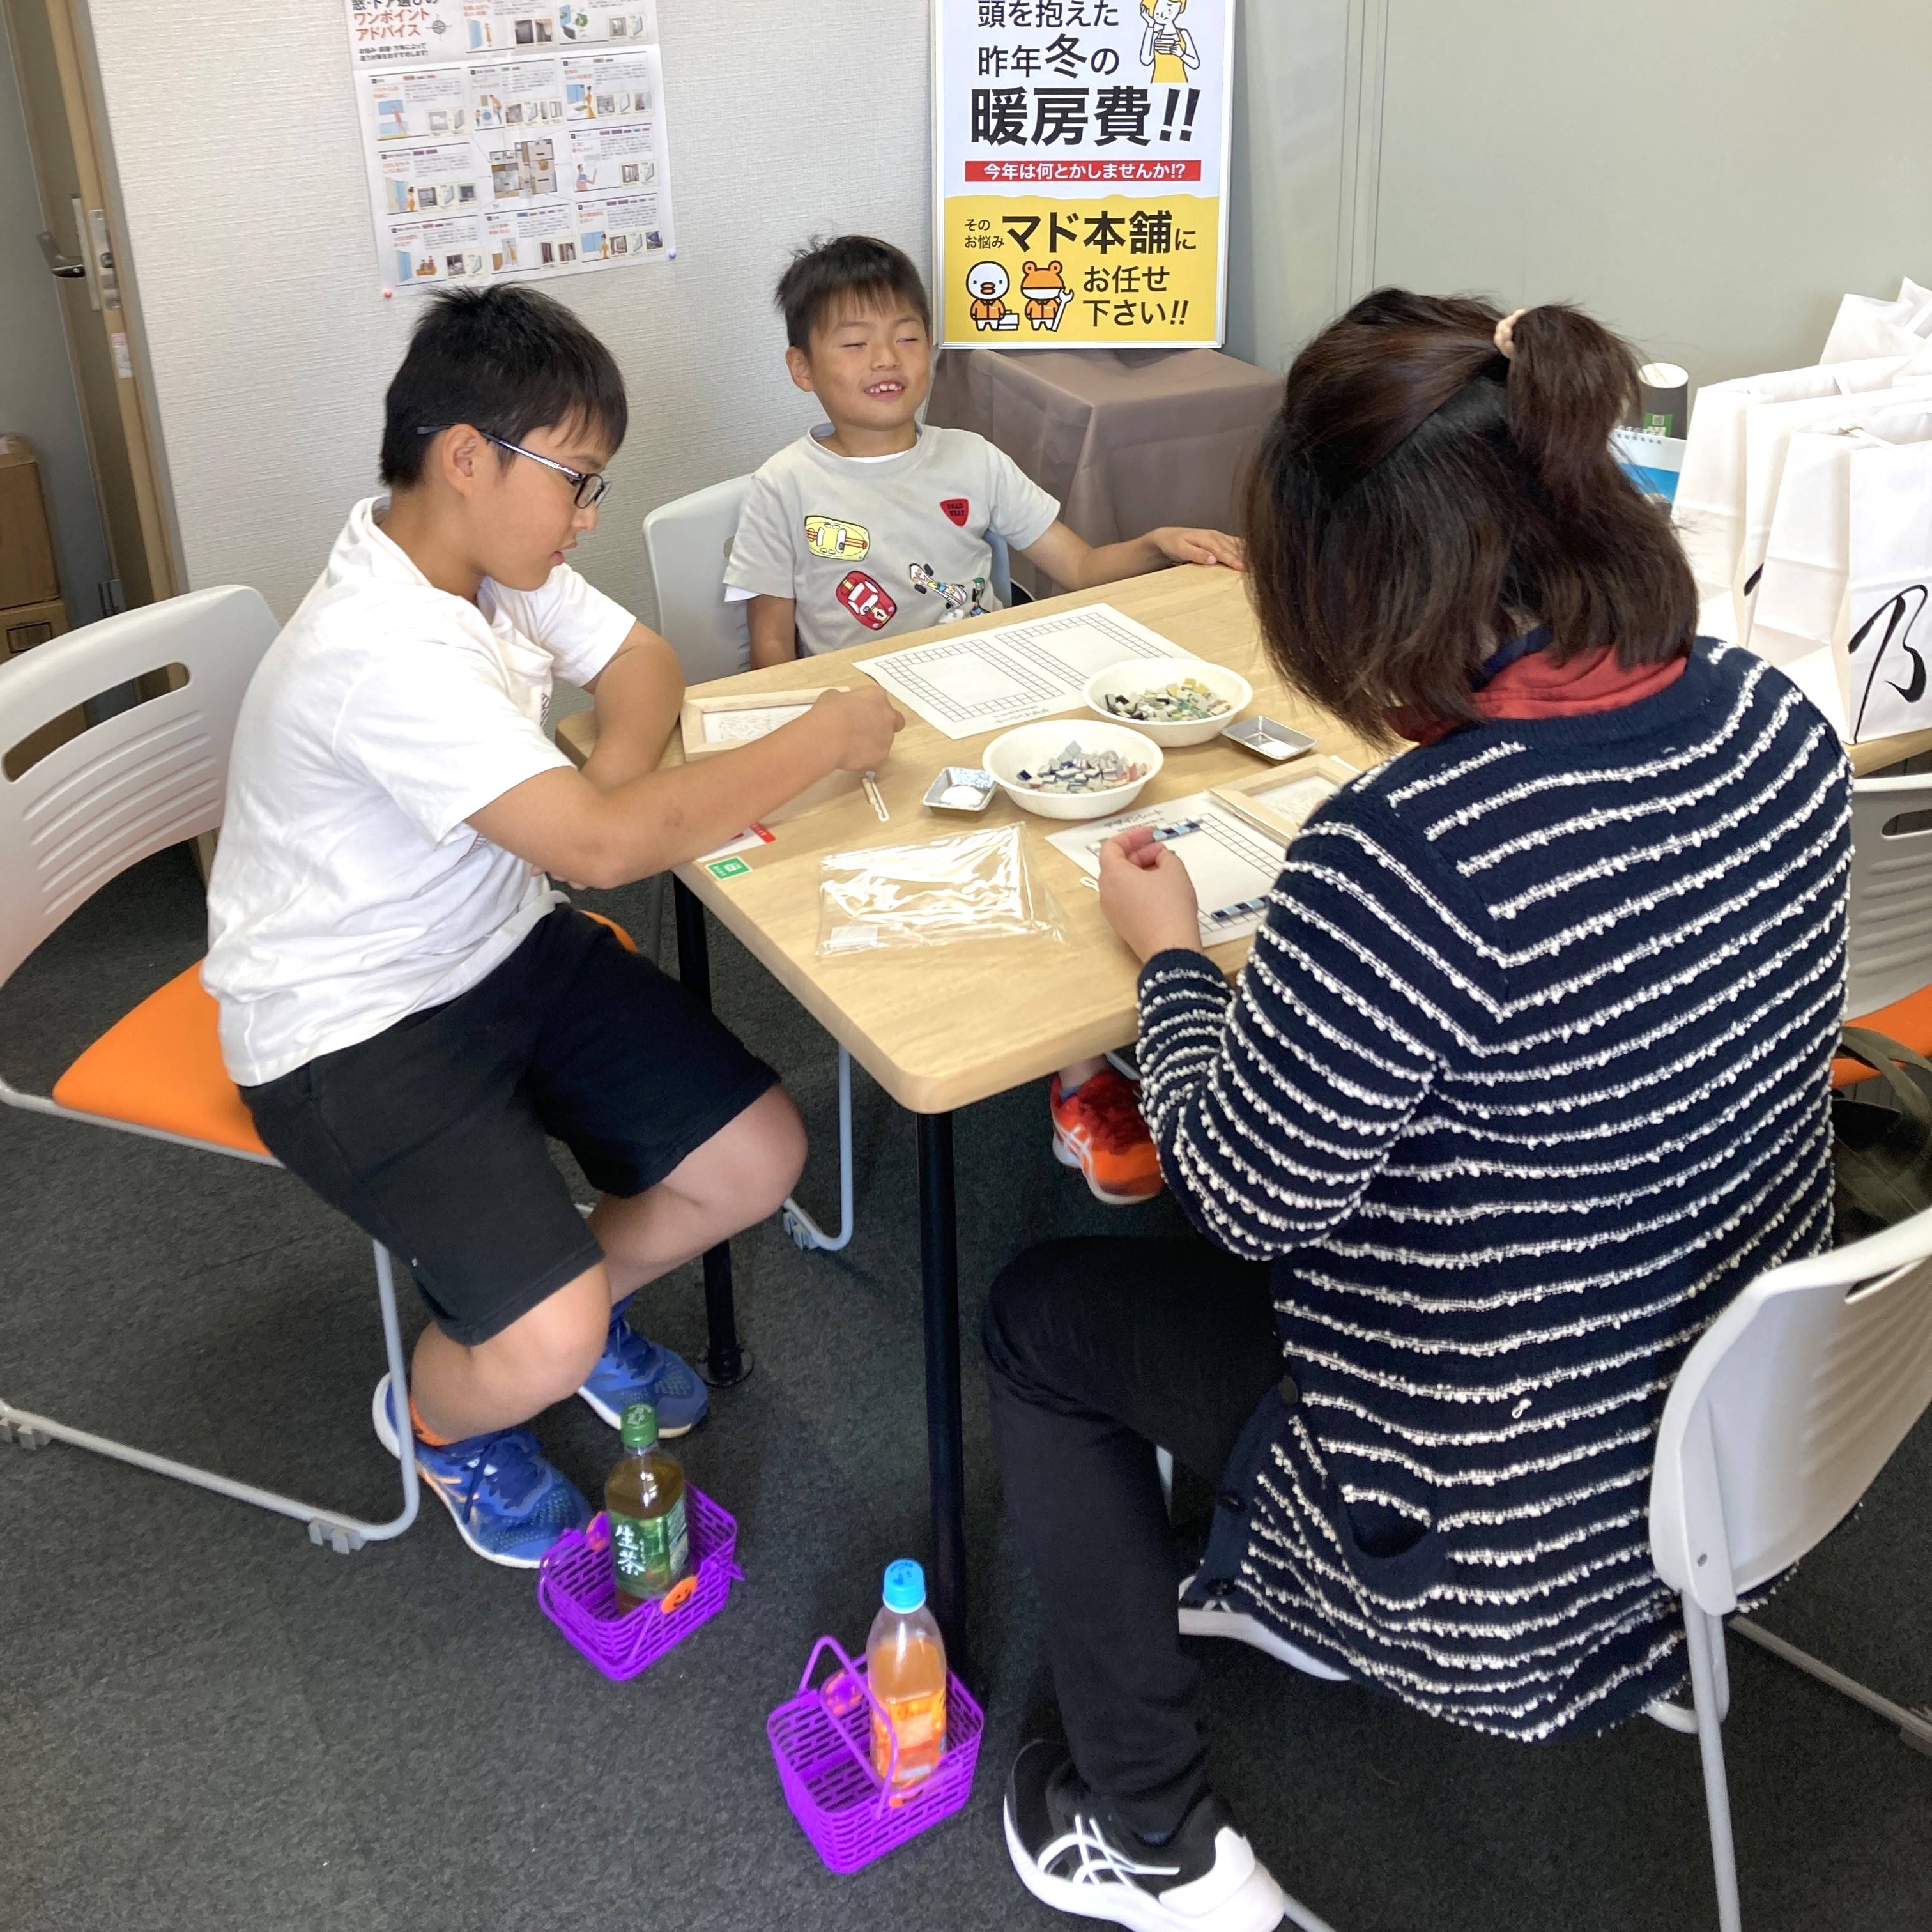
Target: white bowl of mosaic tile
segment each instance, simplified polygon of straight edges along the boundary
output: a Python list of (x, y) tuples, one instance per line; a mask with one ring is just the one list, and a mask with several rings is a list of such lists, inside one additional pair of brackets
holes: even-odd
[(1112, 722), (1130, 725), (1163, 746), (1178, 747), (1204, 743), (1221, 731), (1254, 698), (1252, 686), (1238, 674), (1204, 660), (1158, 658), (1130, 660), (1107, 668), (1088, 681), (1084, 695), (1090, 710)]
[(1024, 808), (1044, 817), (1065, 820), (1094, 819), (1131, 806), (1145, 784), (1160, 770), (1164, 758), (1160, 746), (1137, 730), (1079, 718), (1060, 718), (1018, 727), (991, 741), (982, 754), (982, 764), (1006, 793)]

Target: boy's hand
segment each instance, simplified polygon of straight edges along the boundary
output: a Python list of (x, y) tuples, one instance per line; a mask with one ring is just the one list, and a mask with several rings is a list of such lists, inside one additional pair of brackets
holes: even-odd
[(893, 738), (905, 722), (880, 686), (868, 681), (856, 689), (827, 691), (814, 702), (812, 715), (831, 719), (841, 748), (837, 762), (839, 769), (854, 772), (874, 770), (885, 762), (891, 750)]
[(1243, 541), (1224, 532), (1212, 530), (1165, 526), (1149, 532), (1150, 539), (1170, 562), (1219, 566), (1237, 570), (1245, 570), (1245, 550)]
[(1100, 852), (1099, 885), (1102, 910), (1114, 931), (1143, 962), (1167, 950), (1201, 950), (1197, 896), (1186, 868), (1165, 844), (1156, 842), (1150, 826), (1130, 827), (1106, 842)]

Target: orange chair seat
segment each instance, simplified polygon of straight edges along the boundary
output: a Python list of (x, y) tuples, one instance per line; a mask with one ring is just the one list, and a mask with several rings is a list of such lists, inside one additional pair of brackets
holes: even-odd
[[(219, 1047), (217, 1003), (202, 985), (199, 962), (156, 991), (90, 1046), (64, 1072), (52, 1091), (55, 1101), (78, 1112), (172, 1133), (240, 1152), (267, 1155), (240, 1094), (225, 1071)], [(586, 915), (609, 927), (626, 949), (635, 952), (635, 943), (620, 925), (597, 914)]]
[(638, 950), (634, 940), (620, 924), (604, 915), (578, 908), (584, 916), (609, 928), (627, 951), (634, 953)]
[(217, 1004), (201, 984), (198, 962), (157, 990), (91, 1045), (64, 1072), (52, 1090), (56, 1102), (80, 1112), (178, 1135), (258, 1156), (267, 1154), (238, 1091), (226, 1073), (218, 1046)]
[[(1880, 1032), (1932, 1058), (1932, 986), (1927, 986), (1898, 1001), (1846, 1024)], [(1834, 1062), (1832, 1085), (1838, 1090), (1874, 1077), (1870, 1070), (1856, 1060), (1840, 1058)]]

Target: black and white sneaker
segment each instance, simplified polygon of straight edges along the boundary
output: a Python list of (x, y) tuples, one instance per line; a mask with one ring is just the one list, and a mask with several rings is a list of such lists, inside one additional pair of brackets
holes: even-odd
[(1198, 1586), (1196, 1574), (1184, 1577), (1180, 1587), (1178, 1626), (1181, 1635), (1238, 1641), (1311, 1676), (1330, 1682), (1350, 1682), (1347, 1673), (1316, 1658), (1230, 1600), (1214, 1595)]
[(1197, 1801), (1172, 1838), (1163, 1846), (1148, 1845), (1118, 1822), (1080, 1779), (1065, 1748), (1041, 1740), (1024, 1748), (1014, 1763), (1004, 1800), (1004, 1828), (1010, 1853), (1023, 1884), (1040, 1900), (1064, 1912), (1150, 1932), (1273, 1932), (1286, 1909), (1282, 1893), (1237, 1828), (1223, 1801), (1210, 1792)]

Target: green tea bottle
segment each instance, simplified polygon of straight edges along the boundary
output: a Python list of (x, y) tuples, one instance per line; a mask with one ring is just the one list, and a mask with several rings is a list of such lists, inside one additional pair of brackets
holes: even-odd
[(663, 1599), (685, 1576), (691, 1564), (683, 1472), (675, 1456), (659, 1444), (656, 1412), (649, 1402), (627, 1405), (620, 1419), (624, 1454), (608, 1479), (604, 1497), (619, 1609), (627, 1612), (644, 1602)]

